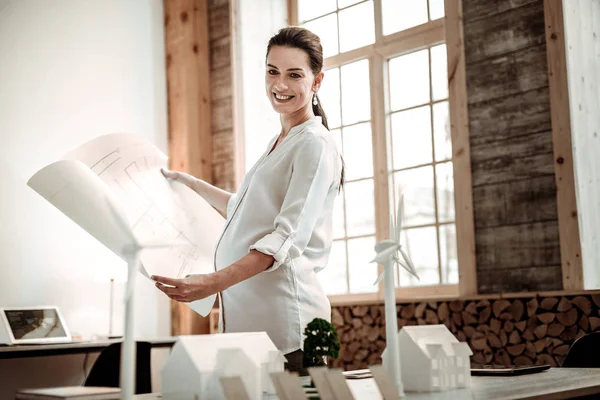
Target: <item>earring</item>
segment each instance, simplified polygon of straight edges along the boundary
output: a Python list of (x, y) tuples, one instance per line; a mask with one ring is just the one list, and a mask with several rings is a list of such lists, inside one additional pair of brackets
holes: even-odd
[(318, 105), (318, 101), (316, 93), (315, 93), (313, 97), (313, 105), (316, 106)]

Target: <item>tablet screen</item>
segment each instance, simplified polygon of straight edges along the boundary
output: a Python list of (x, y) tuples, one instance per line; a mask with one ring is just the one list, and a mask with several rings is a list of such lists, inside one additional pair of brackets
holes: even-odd
[(16, 309), (10, 310), (4, 310), (5, 315), (10, 327), (15, 340), (41, 339), (46, 338), (66, 338), (67, 334), (55, 309), (50, 308), (48, 309), (26, 309), (20, 310)]

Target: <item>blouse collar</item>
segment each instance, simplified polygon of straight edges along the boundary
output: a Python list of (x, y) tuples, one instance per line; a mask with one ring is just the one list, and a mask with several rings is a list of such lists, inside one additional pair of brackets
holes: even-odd
[(286, 140), (289, 136), (290, 137), (303, 130), (308, 126), (317, 123), (322, 123), (322, 117), (320, 116), (316, 116), (300, 124), (293, 127), (292, 127), (286, 136)]

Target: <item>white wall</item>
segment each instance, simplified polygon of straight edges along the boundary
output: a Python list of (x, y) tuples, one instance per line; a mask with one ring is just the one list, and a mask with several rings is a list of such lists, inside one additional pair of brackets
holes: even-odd
[(584, 276), (585, 289), (600, 289), (600, 139), (600, 0), (563, 0), (569, 93), (572, 138), (576, 184), (576, 191)]
[[(109, 264), (124, 267), (124, 263), (25, 185), (28, 178), (39, 169), (81, 143), (100, 135), (119, 131), (139, 134), (149, 139), (166, 152), (166, 104), (161, 1), (79, 0), (46, 1), (42, 0), (0, 1), (0, 88), (0, 161), (4, 176), (0, 200), (0, 259), (3, 277), (0, 281), (0, 305), (56, 304), (60, 306), (73, 332), (86, 336), (107, 332), (108, 285), (97, 281), (103, 274), (97, 272)], [(168, 302), (160, 297), (149, 282), (139, 280), (139, 306), (137, 333), (141, 335), (169, 334)], [(122, 325), (122, 307), (118, 307), (115, 321)], [(149, 306), (153, 312), (144, 312)]]
[(233, 56), (236, 100), (235, 111), (237, 121), (236, 130), (244, 147), (244, 172), (250, 169), (266, 149), (269, 139), (280, 133), (281, 127), (278, 113), (273, 110), (265, 91), (265, 59), (268, 40), (281, 28), (287, 26), (287, 1), (259, 0), (232, 0), (234, 18), (232, 38), (233, 42)]
[[(112, 132), (129, 132), (144, 136), (166, 152), (167, 140), (166, 85), (165, 79), (162, 0), (0, 0), (0, 206), (0, 306), (59, 305), (73, 334), (87, 337), (108, 333), (109, 290), (106, 269), (124, 270), (125, 264), (26, 185), (27, 180), (39, 169), (61, 157), (65, 152), (94, 137)], [(82, 355), (16, 360), (0, 360), (0, 398), (13, 398), (15, 387), (82, 383)], [(157, 337), (170, 335), (170, 303), (151, 283), (140, 278), (137, 285), (136, 330), (137, 337)], [(123, 282), (116, 286), (115, 335), (123, 332)], [(61, 367), (57, 369), (58, 357)]]
[[(166, 152), (167, 126), (162, 0), (0, 0), (0, 212), (0, 306), (25, 306), (54, 303), (60, 307), (73, 334), (87, 337), (108, 332), (109, 288), (104, 270), (110, 268), (125, 269), (124, 263), (28, 187), (25, 183), (37, 170), (61, 157), (65, 152), (94, 137), (113, 132), (129, 132), (144, 136)], [(168, 299), (161, 295), (150, 282), (140, 278), (137, 286), (136, 331), (139, 338), (170, 335), (170, 315)], [(117, 305), (115, 311), (115, 333), (123, 333), (123, 283), (117, 286)], [(0, 388), (5, 383), (0, 372)]]

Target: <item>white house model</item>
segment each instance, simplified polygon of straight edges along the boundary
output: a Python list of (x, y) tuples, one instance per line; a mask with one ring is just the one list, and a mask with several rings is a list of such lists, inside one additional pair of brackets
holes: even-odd
[[(471, 387), (470, 364), (470, 356), (472, 352), (467, 343), (459, 342), (453, 334), (449, 331), (445, 325), (422, 325), (420, 326), (405, 326), (398, 332), (399, 349), (401, 365), (402, 380), (405, 391), (429, 392), (457, 388)], [(386, 348), (382, 355), (384, 368), (389, 361)]]
[(249, 395), (252, 400), (262, 400), (263, 393), (274, 394), (275, 392), (269, 374), (275, 372), (283, 372), (285, 358), (273, 343), (265, 332), (252, 332), (250, 333), (228, 333), (209, 335), (180, 336), (167, 360), (162, 370), (162, 395), (165, 400), (184, 400), (192, 399), (196, 396), (201, 399), (226, 399), (219, 378), (225, 376), (240, 376)]

